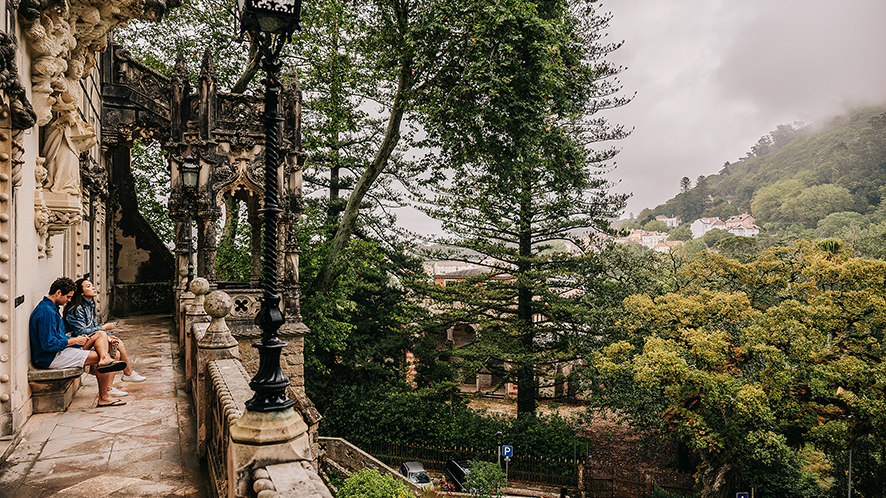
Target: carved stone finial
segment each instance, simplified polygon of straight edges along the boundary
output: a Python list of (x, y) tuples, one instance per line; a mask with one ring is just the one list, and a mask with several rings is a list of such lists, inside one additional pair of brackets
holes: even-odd
[(188, 80), (188, 70), (185, 61), (183, 53), (179, 51), (176, 55), (176, 61), (174, 66), (173, 77), (174, 81), (180, 84)]
[(190, 290), (195, 296), (192, 307), (188, 314), (204, 314), (205, 312), (204, 306), (206, 297), (210, 290), (210, 285), (207, 279), (200, 277), (193, 279), (190, 285)]
[(233, 305), (233, 300), (228, 294), (222, 291), (214, 291), (206, 296), (205, 301), (204, 308), (211, 318), (211, 322), (205, 333), (198, 343), (198, 347), (204, 349), (225, 349), (237, 347), (238, 343), (231, 333), (224, 319), (228, 314)]
[(230, 311), (233, 305), (232, 298), (226, 293), (222, 291), (214, 291), (206, 296), (204, 307), (207, 312), (214, 320), (224, 318)]
[(208, 78), (214, 81), (216, 78), (216, 74), (213, 61), (211, 49), (207, 48), (204, 52), (203, 59), (201, 67), (201, 71), (200, 78)]

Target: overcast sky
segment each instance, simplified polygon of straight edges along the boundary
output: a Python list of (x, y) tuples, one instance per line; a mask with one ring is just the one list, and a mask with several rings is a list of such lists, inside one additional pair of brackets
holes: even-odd
[[(627, 68), (620, 77), (626, 95), (637, 94), (633, 101), (621, 109), (606, 112), (603, 116), (634, 130), (631, 136), (617, 144), (621, 151), (610, 179), (619, 182), (614, 191), (633, 194), (623, 216), (660, 205), (678, 193), (680, 177), (687, 176), (694, 182), (699, 175), (716, 174), (726, 161), (734, 162), (745, 154), (758, 139), (780, 125), (798, 121), (815, 122), (860, 106), (886, 103), (886, 0), (603, 0), (600, 11), (613, 13), (607, 40), (625, 42), (609, 59)], [(423, 233), (437, 232), (439, 225), (419, 214), (401, 212), (401, 223)]]
[(615, 191), (633, 193), (625, 214), (661, 204), (678, 193), (680, 177), (716, 174), (726, 160), (732, 162), (743, 156), (759, 138), (778, 126), (799, 120), (814, 121), (858, 106), (886, 103), (886, 0), (638, 0), (626, 1), (604, 0), (601, 10), (612, 12), (608, 39), (625, 43), (609, 60), (627, 67), (620, 79), (627, 94), (638, 93), (631, 104), (606, 115), (614, 121), (634, 129), (632, 136), (620, 142), (613, 179), (621, 181)]

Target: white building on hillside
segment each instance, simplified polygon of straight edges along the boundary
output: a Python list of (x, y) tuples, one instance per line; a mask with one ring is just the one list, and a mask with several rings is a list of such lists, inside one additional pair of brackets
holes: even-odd
[(760, 231), (760, 227), (755, 224), (755, 219), (746, 212), (741, 215), (731, 217), (725, 221), (726, 229), (735, 236), (756, 236)]
[(664, 222), (668, 228), (673, 229), (678, 227), (681, 221), (678, 217), (666, 217), (663, 215), (659, 215), (654, 218), (658, 221)]
[(709, 231), (715, 229), (726, 229), (726, 224), (718, 217), (711, 218), (701, 218), (696, 220), (689, 226), (692, 233), (693, 239), (699, 238)]

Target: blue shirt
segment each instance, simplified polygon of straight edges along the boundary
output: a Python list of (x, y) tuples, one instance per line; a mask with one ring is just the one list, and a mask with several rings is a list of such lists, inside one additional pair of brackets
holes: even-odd
[(49, 368), (57, 353), (68, 347), (68, 338), (65, 332), (64, 324), (58, 307), (49, 297), (44, 297), (31, 314), (29, 321), (29, 331), (32, 361), (39, 368)]
[(81, 306), (69, 312), (65, 319), (65, 331), (71, 334), (72, 337), (87, 334), (87, 335), (102, 329), (98, 322), (95, 310), (95, 305), (94, 301), (84, 299)]

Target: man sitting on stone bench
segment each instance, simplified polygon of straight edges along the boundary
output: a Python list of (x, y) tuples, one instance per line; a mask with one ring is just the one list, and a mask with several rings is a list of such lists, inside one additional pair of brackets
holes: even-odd
[(85, 335), (69, 338), (65, 333), (65, 328), (59, 308), (68, 303), (75, 291), (75, 284), (70, 278), (60, 277), (52, 283), (48, 296), (44, 297), (31, 314), (29, 322), (29, 330), (32, 361), (36, 367), (44, 369), (61, 369), (96, 364), (99, 389), (98, 407), (125, 405), (122, 400), (112, 398), (107, 392), (115, 373), (126, 368), (126, 363), (110, 357), (108, 353), (108, 337), (106, 332), (101, 330), (89, 335)]

